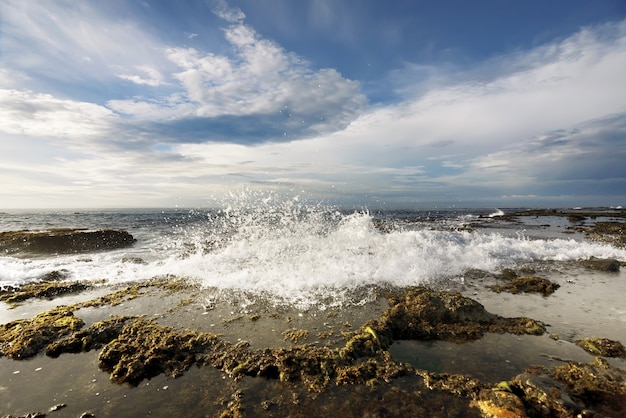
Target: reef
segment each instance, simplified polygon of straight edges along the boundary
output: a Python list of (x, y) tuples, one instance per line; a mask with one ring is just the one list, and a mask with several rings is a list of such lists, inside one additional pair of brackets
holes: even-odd
[(129, 232), (121, 230), (95, 230), (59, 228), (40, 231), (32, 231), (28, 230), (0, 232), (0, 252), (11, 254), (27, 253), (32, 254), (69, 254), (107, 250), (130, 247), (136, 241)]
[[(545, 325), (530, 318), (507, 318), (489, 313), (479, 302), (455, 292), (437, 291), (424, 287), (388, 290), (384, 293), (389, 306), (377, 318), (367, 321), (356, 330), (344, 332), (344, 342), (336, 347), (299, 344), (310, 336), (309, 330), (290, 328), (281, 334), (295, 346), (254, 349), (247, 341), (231, 342), (217, 334), (189, 329), (178, 329), (141, 316), (113, 316), (85, 327), (84, 321), (76, 315), (82, 308), (116, 304), (145, 295), (146, 289), (156, 288), (174, 293), (187, 288), (184, 281), (162, 278), (132, 285), (96, 299), (69, 306), (60, 306), (28, 320), (18, 320), (0, 326), (0, 355), (22, 360), (44, 351), (48, 357), (98, 350), (98, 367), (109, 374), (112, 382), (135, 386), (162, 373), (173, 378), (183, 376), (193, 365), (212, 368), (224, 374), (232, 394), (221, 401), (223, 417), (268, 412), (278, 415), (299, 415), (312, 402), (344, 396), (351, 401), (343, 406), (335, 402), (336, 411), (348, 416), (398, 416), (415, 414), (425, 416), (528, 417), (541, 416), (569, 417), (590, 413), (618, 416), (625, 414), (626, 376), (622, 370), (615, 369), (599, 358), (592, 363), (566, 362), (563, 366), (531, 368), (507, 381), (494, 386), (460, 374), (434, 372), (420, 369), (395, 360), (388, 350), (397, 340), (447, 341), (462, 343), (479, 339), (486, 333), (503, 333), (539, 335), (545, 333)], [(236, 384), (245, 378), (281, 382), (283, 390), (290, 390), (291, 395), (268, 395), (255, 409), (245, 405), (245, 393)], [(622, 344), (602, 340), (602, 347), (612, 347), (612, 351), (593, 353), (607, 356), (617, 353)], [(250, 321), (256, 323), (259, 314), (248, 314)]]

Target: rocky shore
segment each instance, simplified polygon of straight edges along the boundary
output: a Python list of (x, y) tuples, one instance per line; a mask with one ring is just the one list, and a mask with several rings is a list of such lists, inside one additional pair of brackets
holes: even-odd
[[(246, 314), (223, 315), (227, 306), (214, 307), (204, 312), (229, 333), (241, 336), (236, 339), (222, 333), (190, 328), (191, 323), (180, 323), (186, 309), (197, 310), (196, 288), (182, 279), (165, 277), (108, 292), (102, 296), (69, 305), (60, 305), (27, 319), (18, 319), (0, 325), (0, 355), (6, 358), (0, 368), (6, 371), (10, 360), (16, 368), (33, 358), (47, 358), (46, 363), (71, 354), (97, 352), (97, 368), (109, 374), (110, 384), (140, 386), (161, 375), (169, 379), (163, 388), (175, 386), (193, 366), (218, 371), (221, 378), (211, 383), (231, 394), (213, 399), (213, 403), (198, 410), (196, 405), (186, 405), (179, 413), (201, 413), (213, 416), (302, 416), (323, 406), (348, 416), (446, 416), (531, 417), (622, 416), (626, 414), (626, 371), (608, 364), (605, 357), (626, 357), (621, 342), (598, 338), (589, 338), (576, 343), (597, 357), (591, 362), (566, 361), (554, 367), (533, 366), (502, 382), (486, 382), (462, 374), (433, 372), (398, 361), (390, 353), (391, 346), (398, 341), (447, 341), (463, 344), (480, 339), (487, 333), (542, 336), (547, 325), (528, 317), (507, 318), (487, 312), (481, 304), (456, 292), (438, 291), (422, 287), (381, 290), (380, 301), (385, 307), (379, 314), (354, 328), (343, 319), (339, 311), (312, 322), (312, 329), (294, 329), (293, 311), (257, 311)], [(283, 326), (282, 342), (265, 347), (246, 341), (245, 336), (269, 330), (263, 319), (273, 321), (269, 327)], [(39, 410), (28, 410), (16, 400), (11, 416), (59, 416), (64, 411), (71, 411), (71, 400)], [(21, 288), (19, 302), (59, 296), (43, 291), (50, 282), (31, 286), (29, 294)], [(94, 404), (86, 413), (107, 417), (110, 406)], [(63, 285), (64, 294), (86, 291), (72, 283), (52, 282)], [(262, 398), (250, 396), (245, 387), (261, 388)], [(343, 392), (351, 399), (349, 407), (336, 397)], [(2, 293), (2, 300), (10, 301), (15, 289)], [(127, 315), (129, 305), (139, 312)], [(536, 291), (532, 279), (528, 291)], [(162, 304), (163, 310), (155, 309), (154, 303)], [(42, 393), (51, 388), (37, 387)], [(316, 331), (315, 342), (308, 342)]]
[[(0, 417), (176, 416), (314, 416), (543, 417), (626, 417), (626, 350), (619, 340), (603, 335), (610, 329), (592, 325), (577, 326), (561, 316), (574, 315), (580, 298), (600, 298), (593, 288), (575, 288), (577, 277), (619, 282), (622, 290), (621, 261), (590, 258), (568, 265), (572, 272), (552, 274), (550, 268), (523, 266), (494, 272), (466, 271), (464, 284), (442, 287), (374, 288), (375, 299), (365, 305), (326, 310), (301, 310), (287, 306), (276, 306), (241, 293), (199, 288), (193, 281), (166, 275), (120, 287), (101, 282), (69, 281), (62, 271), (51, 271), (28, 285), (1, 288), (0, 296)], [(0, 245), (4, 251), (69, 253), (132, 245), (133, 238), (123, 231), (58, 230), (33, 232), (0, 233)], [(577, 213), (585, 219), (567, 219), (583, 231), (618, 245), (623, 239), (623, 228), (587, 224), (593, 213)], [(551, 212), (512, 214), (499, 222), (514, 222), (518, 216), (555, 216)], [(511, 315), (515, 308), (528, 311), (528, 315)], [(492, 314), (486, 303), (500, 311)], [(572, 217), (564, 211), (557, 216)]]

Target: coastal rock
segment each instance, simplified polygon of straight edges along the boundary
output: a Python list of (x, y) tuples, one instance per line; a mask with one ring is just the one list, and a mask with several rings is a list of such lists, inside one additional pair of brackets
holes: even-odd
[(388, 298), (391, 306), (378, 320), (365, 324), (376, 332), (381, 344), (391, 340), (411, 339), (424, 340), (443, 340), (457, 342), (464, 342), (480, 339), (485, 332), (541, 335), (545, 330), (543, 324), (529, 318), (505, 318), (490, 313), (485, 310), (484, 306), (472, 299), (463, 296), (459, 293), (443, 292), (435, 291), (424, 287), (410, 288), (403, 294), (398, 297)]
[(575, 341), (576, 345), (582, 348), (591, 354), (606, 357), (619, 357), (626, 358), (626, 348), (619, 342), (604, 338), (590, 337), (592, 338), (586, 338)]
[(81, 328), (84, 324), (83, 320), (74, 316), (73, 312), (66, 307), (60, 306), (49, 311), (42, 313), (31, 319), (13, 321), (6, 324), (0, 324), (0, 356), (6, 356), (14, 360), (32, 357), (45, 348), (48, 344), (61, 337)]
[(558, 289), (561, 285), (539, 277), (533, 276), (526, 276), (522, 277), (518, 277), (512, 278), (506, 285), (494, 285), (490, 286), (490, 289), (495, 292), (499, 293), (503, 291), (509, 292), (515, 294), (522, 293), (540, 293), (544, 296), (548, 296)]
[(580, 264), (587, 268), (600, 271), (611, 272), (618, 272), (620, 269), (620, 261), (613, 259), (602, 259), (594, 257), (590, 257), (589, 259), (583, 260), (580, 261)]
[(136, 318), (129, 316), (114, 316), (107, 320), (100, 321), (93, 324), (86, 329), (73, 333), (70, 337), (50, 343), (46, 349), (46, 354), (51, 357), (57, 357), (63, 353), (73, 353), (86, 352), (92, 349), (97, 349), (117, 338), (122, 331), (124, 325), (130, 320)]
[(17, 303), (32, 298), (46, 298), (51, 299), (62, 295), (81, 292), (91, 287), (89, 284), (78, 282), (58, 282), (53, 280), (43, 282), (31, 283), (18, 287), (8, 286), (0, 290), (0, 301), (8, 303)]
[(159, 326), (143, 319), (139, 319), (125, 325), (119, 335), (105, 346), (100, 353), (98, 359), (100, 368), (110, 373), (112, 380), (119, 383), (127, 382), (136, 386), (141, 380), (156, 376), (163, 373), (173, 377), (178, 377), (197, 361), (197, 356), (212, 349), (217, 339), (215, 335), (190, 331), (177, 332), (168, 327)]
[(604, 360), (597, 358), (593, 363), (581, 363), (571, 361), (564, 365), (548, 369), (541, 367), (530, 369), (512, 379), (511, 384), (513, 391), (519, 392), (530, 416), (553, 416), (563, 417), (586, 416), (626, 416), (626, 372), (612, 367)]
[(99, 230), (93, 231), (82, 229), (67, 229), (52, 229), (41, 231), (18, 231), (0, 232), (0, 251), (8, 254), (23, 253), (46, 254), (66, 254), (108, 250), (129, 247), (136, 241), (127, 231), (117, 230)]
[(480, 391), (478, 400), (472, 402), (471, 405), (477, 407), (482, 413), (484, 417), (491, 418), (522, 418), (527, 417), (526, 411), (523, 403), (519, 397), (509, 391), (490, 389), (484, 389)]

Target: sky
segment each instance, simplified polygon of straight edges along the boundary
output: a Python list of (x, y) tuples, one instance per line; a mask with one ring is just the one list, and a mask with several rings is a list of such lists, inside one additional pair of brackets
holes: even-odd
[(107, 0), (3, 0), (0, 4), (0, 208), (204, 207), (245, 194), (272, 195), (328, 204), (397, 207), (455, 206), (460, 207), (558, 207), (626, 204), (626, 3), (622, 0), (431, 1), (415, 0)]

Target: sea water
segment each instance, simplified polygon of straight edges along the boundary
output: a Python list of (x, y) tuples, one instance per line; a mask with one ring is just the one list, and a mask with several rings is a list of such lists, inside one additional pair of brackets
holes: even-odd
[(61, 272), (67, 279), (110, 284), (130, 282), (164, 276), (183, 277), (205, 288), (245, 292), (251, 297), (262, 296), (272, 303), (293, 305), (304, 309), (314, 306), (323, 308), (366, 303), (370, 296), (364, 289), (388, 286), (438, 285), (448, 282), (463, 282), (465, 271), (477, 269), (495, 272), (501, 269), (539, 261), (566, 261), (592, 257), (626, 259), (626, 251), (604, 244), (586, 242), (581, 235), (572, 236), (557, 232), (536, 234), (532, 223), (501, 229), (493, 228), (493, 223), (506, 212), (500, 209), (434, 209), (394, 210), (342, 209), (326, 205), (301, 203), (299, 198), (280, 199), (271, 195), (253, 199), (237, 199), (214, 209), (138, 209), (71, 211), (13, 211), (0, 213), (0, 231), (35, 230), (55, 228), (122, 229), (131, 233), (137, 240), (133, 246), (117, 250), (76, 254), (51, 254), (47, 255), (9, 254), (0, 255), (0, 286), (15, 286), (34, 281), (53, 271)]

